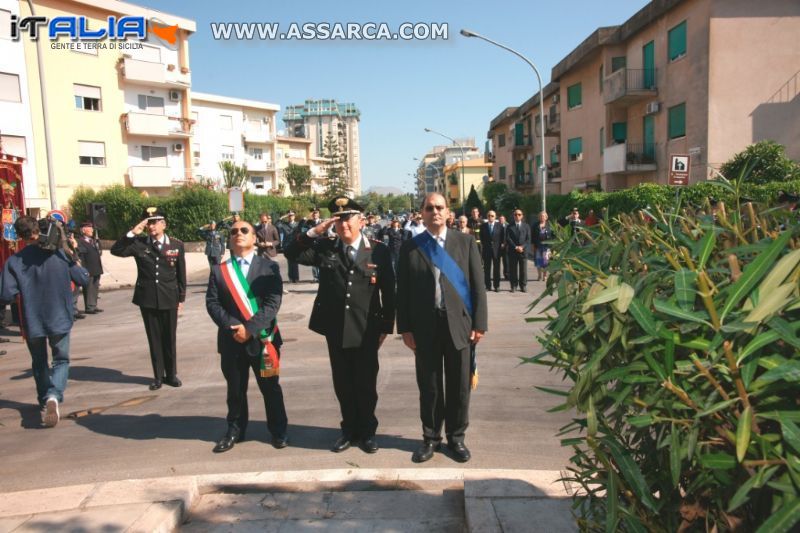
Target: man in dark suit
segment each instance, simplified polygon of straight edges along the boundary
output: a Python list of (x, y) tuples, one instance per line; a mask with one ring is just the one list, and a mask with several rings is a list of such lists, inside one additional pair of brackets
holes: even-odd
[(99, 239), (94, 239), (94, 224), (90, 221), (86, 221), (81, 224), (80, 229), (81, 234), (77, 241), (77, 250), (81, 264), (89, 273), (89, 281), (87, 285), (83, 287), (83, 292), (85, 313), (90, 314), (96, 314), (102, 312), (97, 306), (100, 278), (103, 272), (101, 257), (102, 251), (100, 246)]
[[(117, 241), (111, 248), (111, 254), (120, 257), (134, 257), (137, 265), (137, 280), (132, 302), (140, 308), (147, 336), (154, 375), (154, 380), (150, 385), (150, 390), (161, 389), (162, 382), (174, 387), (180, 387), (182, 383), (177, 377), (176, 360), (176, 341), (177, 313), (181, 310), (186, 294), (186, 270), (184, 246), (182, 241), (169, 237), (164, 233), (167, 226), (164, 214), (159, 208), (149, 207), (143, 212), (143, 220)], [(142, 235), (146, 227), (149, 235)]]
[(449, 448), (459, 462), (469, 461), (471, 455), (464, 442), (467, 427), (470, 390), (470, 344), (477, 344), (487, 329), (488, 318), (486, 296), (483, 280), (480, 253), (472, 235), (446, 229), (448, 210), (445, 198), (437, 192), (425, 196), (422, 207), (426, 232), (403, 244), (398, 265), (398, 331), (407, 347), (414, 351), (417, 380), (420, 392), (420, 413), (423, 429), (423, 445), (411, 456), (414, 462), (428, 461), (441, 444), (443, 423)]
[(280, 242), (280, 238), (278, 230), (272, 223), (270, 215), (261, 212), (260, 217), (260, 224), (255, 227), (256, 239), (256, 245), (260, 256), (265, 257), (274, 258), (277, 254), (277, 248)]
[(500, 275), (500, 261), (505, 242), (504, 230), (500, 223), (496, 221), (496, 212), (490, 210), (487, 214), (487, 222), (482, 225), (480, 234), (482, 235), (482, 250), (484, 274), (484, 282), (487, 291), (494, 289), (495, 293), (499, 291)]
[[(285, 251), (286, 246), (293, 240), (295, 232), (298, 228), (299, 223), (295, 219), (295, 212), (291, 210), (285, 215), (284, 215), (278, 223), (282, 234), (282, 245)], [(299, 283), (299, 272), (298, 263), (287, 256), (287, 275), (289, 283)]]
[(511, 292), (513, 293), (518, 286), (522, 292), (526, 292), (527, 278), (527, 256), (530, 249), (531, 241), (531, 231), (530, 227), (523, 219), (523, 212), (518, 208), (513, 213), (514, 219), (513, 223), (510, 223), (506, 230), (506, 244), (509, 257), (510, 276)]
[(478, 246), (479, 251), (482, 251), (482, 239), (481, 228), (484, 222), (480, 215), (480, 210), (476, 207), (472, 207), (470, 215), (467, 225), (476, 241)]
[[(247, 395), (249, 372), (252, 367), (264, 401), (268, 428), (272, 436), (272, 445), (279, 449), (287, 446), (287, 419), (278, 372), (279, 349), (282, 343), (276, 320), (282, 297), (282, 281), (277, 263), (267, 257), (256, 255), (256, 234), (250, 222), (238, 221), (230, 227), (232, 257), (220, 265), (212, 266), (206, 297), (207, 312), (218, 327), (217, 349), (221, 356), (221, 368), (227, 384), (227, 432), (212, 450), (217, 453), (228, 451), (238, 442), (244, 440), (249, 417)], [(256, 303), (255, 309), (247, 305), (248, 292), (240, 278), (244, 278)], [(272, 345), (273, 352), (265, 341)]]
[(503, 279), (508, 281), (509, 277), (508, 252), (507, 245), (505, 241), (505, 233), (508, 226), (507, 220), (505, 216), (501, 214), (498, 218), (498, 222), (502, 228), (503, 232), (504, 239), (501, 248), (501, 264)]
[[(386, 337), (393, 331), (395, 314), (395, 280), (389, 250), (383, 243), (366, 239), (361, 232), (362, 208), (352, 200), (342, 196), (333, 199), (329, 206), (332, 218), (305, 232), (300, 232), (285, 250), (286, 257), (301, 264), (318, 266), (320, 270), (320, 283), (310, 320), (310, 329), (326, 337), (332, 372), (335, 393), (340, 405), (342, 417), (341, 427), (342, 435), (333, 445), (332, 451), (341, 452), (350, 447), (351, 443), (358, 442), (363, 451), (374, 454), (378, 449), (375, 434), (378, 424), (375, 414), (377, 399), (378, 350)], [(337, 237), (328, 239), (327, 234), (333, 225)]]

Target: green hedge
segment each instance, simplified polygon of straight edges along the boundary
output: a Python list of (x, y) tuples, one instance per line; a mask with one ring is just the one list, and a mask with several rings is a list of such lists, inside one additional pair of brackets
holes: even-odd
[[(170, 196), (146, 197), (132, 188), (117, 185), (98, 191), (86, 188), (76, 190), (69, 202), (72, 216), (78, 224), (88, 218), (88, 205), (93, 202), (105, 203), (108, 217), (108, 226), (99, 232), (102, 239), (116, 239), (141, 221), (141, 214), (145, 207), (157, 206), (163, 209), (167, 217), (170, 235), (186, 241), (198, 241), (197, 228), (213, 220), (219, 221), (229, 215), (227, 194), (210, 190), (197, 186), (178, 187)], [(300, 219), (309, 212), (313, 200), (305, 197), (281, 197), (254, 195), (245, 193), (245, 209), (241, 215), (246, 220), (256, 223), (261, 212), (271, 213), (275, 219), (290, 209), (296, 210)]]
[[(631, 213), (649, 206), (667, 208), (675, 204), (676, 194), (680, 194), (682, 204), (702, 206), (708, 197), (729, 203), (733, 198), (732, 193), (722, 185), (708, 181), (681, 188), (652, 184), (641, 184), (636, 187), (616, 192), (595, 192), (587, 193), (575, 191), (565, 195), (547, 194), (547, 210), (551, 220), (557, 220), (566, 216), (573, 207), (577, 207), (584, 218), (591, 208), (599, 215), (607, 209), (607, 217), (613, 218), (621, 214)], [(800, 195), (800, 180), (793, 180), (761, 184), (745, 182), (741, 185), (742, 197), (768, 206), (774, 204), (779, 190)], [(505, 191), (492, 199), (494, 205), (500, 214), (505, 214), (511, 221), (510, 214), (514, 208), (520, 207), (528, 218), (533, 218), (541, 209), (541, 194), (523, 195), (514, 191)]]

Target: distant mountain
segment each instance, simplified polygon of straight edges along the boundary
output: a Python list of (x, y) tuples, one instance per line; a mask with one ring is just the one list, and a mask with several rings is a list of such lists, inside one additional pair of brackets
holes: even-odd
[(369, 193), (373, 192), (380, 195), (386, 195), (391, 194), (395, 196), (405, 194), (405, 193), (402, 189), (395, 187), (386, 187), (376, 186), (378, 187), (373, 186), (368, 189), (365, 193)]

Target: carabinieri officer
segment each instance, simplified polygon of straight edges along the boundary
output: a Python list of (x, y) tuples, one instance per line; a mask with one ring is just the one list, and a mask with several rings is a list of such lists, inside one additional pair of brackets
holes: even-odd
[[(395, 281), (389, 248), (379, 241), (371, 241), (362, 235), (363, 209), (351, 199), (342, 196), (333, 199), (328, 206), (333, 217), (300, 234), (285, 248), (286, 258), (305, 265), (316, 266), (320, 269), (319, 287), (310, 320), (310, 329), (326, 337), (331, 365), (335, 393), (340, 405), (342, 434), (331, 449), (335, 452), (342, 452), (357, 442), (366, 453), (375, 453), (378, 449), (375, 434), (378, 424), (375, 414), (377, 399), (378, 350), (386, 337), (393, 332), (395, 313)], [(336, 236), (332, 238), (327, 237), (328, 229), (335, 226)]]
[[(154, 375), (150, 390), (161, 389), (162, 382), (174, 387), (180, 387), (182, 383), (177, 377), (176, 362), (176, 338), (177, 314), (186, 298), (186, 270), (184, 246), (183, 242), (165, 235), (166, 219), (160, 208), (150, 207), (143, 212), (143, 220), (117, 241), (111, 248), (111, 254), (120, 257), (135, 257), (138, 274), (132, 302), (140, 307), (147, 336)], [(142, 235), (146, 227), (149, 235)]]

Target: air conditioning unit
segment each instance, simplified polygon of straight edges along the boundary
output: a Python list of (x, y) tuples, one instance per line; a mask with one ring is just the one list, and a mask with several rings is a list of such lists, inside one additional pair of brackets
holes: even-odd
[(647, 104), (646, 109), (646, 114), (654, 114), (659, 112), (660, 110), (660, 102), (656, 101)]
[(560, 95), (561, 94), (557, 93), (552, 96), (552, 103), (554, 104), (558, 104), (560, 100)]
[(559, 144), (555, 145), (554, 149), (556, 153), (560, 153), (561, 151), (561, 146), (562, 145)]
[(181, 143), (174, 143), (172, 146), (172, 150), (175, 152), (183, 152), (184, 148), (184, 145)]
[(180, 101), (180, 91), (176, 90), (170, 90), (169, 93), (169, 97), (170, 101), (176, 102)]

